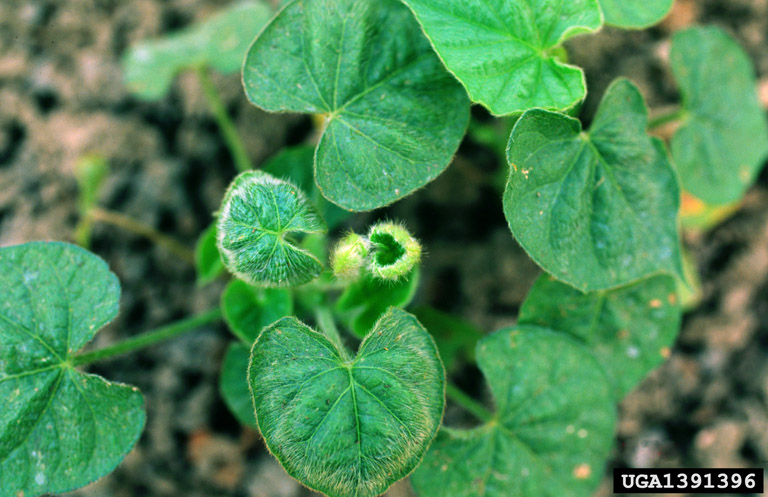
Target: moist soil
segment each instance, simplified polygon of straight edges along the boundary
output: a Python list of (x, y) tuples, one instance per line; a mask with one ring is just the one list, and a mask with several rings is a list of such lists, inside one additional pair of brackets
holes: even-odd
[[(229, 3), (223, 0), (5, 0), (0, 3), (0, 246), (35, 240), (71, 240), (77, 218), (74, 163), (88, 153), (106, 157), (112, 169), (101, 196), (101, 206), (127, 214), (193, 247), (197, 235), (209, 224), (227, 185), (236, 173), (194, 76), (181, 75), (166, 98), (149, 104), (130, 97), (122, 81), (119, 58), (132, 43), (190, 25)], [(768, 172), (764, 172), (736, 214), (709, 233), (685, 233), (685, 239), (702, 279), (702, 302), (685, 316), (683, 330), (668, 360), (621, 403), (616, 447), (609, 466), (765, 467), (768, 462)], [(139, 387), (146, 396), (147, 427), (139, 443), (114, 473), (70, 496), (207, 496), (292, 497), (314, 495), (287, 476), (266, 450), (257, 433), (239, 426), (217, 394), (218, 367), (231, 336), (218, 324), (134, 354), (92, 366), (91, 371)], [(460, 315), (487, 332), (514, 324), (521, 303), (539, 271), (512, 238), (502, 213), (500, 190), (494, 186), (503, 166), (494, 152), (467, 138), (449, 171), (423, 190), (388, 209), (354, 217), (351, 226), (361, 228), (374, 219), (399, 218), (421, 238), (427, 250), (418, 301)], [(615, 76), (628, 76), (639, 84), (652, 109), (663, 109), (679, 98), (667, 64), (670, 33), (693, 23), (714, 23), (734, 34), (754, 60), (758, 75), (768, 82), (768, 0), (678, 0), (672, 15), (661, 25), (639, 33), (609, 29), (568, 42), (571, 62), (585, 68), (590, 92), (582, 114), (588, 123), (604, 90)], [(130, 233), (102, 224), (95, 226), (92, 250), (107, 260), (123, 284), (120, 317), (99, 334), (93, 346), (100, 347), (217, 305), (223, 282), (196, 287), (194, 269), (178, 257)], [(312, 121), (302, 116), (265, 114), (246, 103), (237, 74), (214, 78), (257, 165), (281, 148), (313, 139)], [(454, 380), (478, 398), (488, 399), (481, 375), (469, 366)], [(450, 405), (445, 419), (451, 424), (469, 426), (473, 421)], [(390, 489), (389, 497), (413, 495), (407, 480)], [(608, 477), (596, 494), (611, 495)], [(479, 122), (490, 119), (481, 109), (473, 110)]]

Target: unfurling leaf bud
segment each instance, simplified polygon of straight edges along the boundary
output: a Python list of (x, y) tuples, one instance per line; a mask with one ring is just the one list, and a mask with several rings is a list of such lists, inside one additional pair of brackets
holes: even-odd
[(422, 249), (418, 241), (401, 225), (389, 222), (384, 222), (375, 225), (370, 229), (369, 239), (373, 256), (370, 265), (370, 270), (375, 277), (386, 280), (396, 280), (407, 275), (420, 261)]
[(332, 252), (331, 257), (331, 266), (335, 276), (340, 279), (347, 280), (354, 280), (358, 278), (369, 254), (369, 243), (367, 239), (355, 233), (350, 233), (340, 240)]

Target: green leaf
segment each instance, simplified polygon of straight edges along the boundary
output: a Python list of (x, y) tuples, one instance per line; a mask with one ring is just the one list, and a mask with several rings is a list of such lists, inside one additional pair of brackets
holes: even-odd
[(216, 225), (214, 223), (204, 230), (197, 242), (195, 248), (195, 266), (197, 274), (197, 283), (200, 287), (213, 281), (221, 275), (224, 271), (224, 267), (216, 243)]
[(315, 234), (327, 232), (327, 227), (319, 214), (301, 190), (289, 182), (277, 179), (261, 171), (250, 171), (238, 175), (233, 181), (225, 195), (217, 223), (217, 243), (224, 264), (231, 273), (250, 284), (258, 286), (296, 286), (317, 278), (324, 266), (315, 256), (293, 244), (290, 236), (295, 233)]
[(472, 324), (455, 316), (427, 306), (421, 306), (412, 310), (412, 312), (433, 337), (438, 347), (439, 352), (446, 369), (449, 373), (456, 370), (461, 366), (474, 360), (474, 351), (477, 343), (484, 335), (479, 329)]
[(420, 466), (410, 479), (419, 497), (509, 497), (530, 496), (551, 497), (590, 496), (599, 482), (612, 444), (616, 413), (609, 385), (601, 368), (585, 348), (568, 337), (532, 326), (520, 326), (493, 333), (479, 342), (477, 352), (478, 365), (488, 381), (496, 403), (496, 415), (491, 422), (472, 430), (442, 429)]
[(673, 39), (670, 57), (673, 70), (682, 94), (685, 116), (682, 126), (673, 137), (671, 144), (672, 154), (686, 190), (708, 203), (725, 204), (738, 201), (755, 179), (768, 155), (768, 125), (757, 98), (755, 74), (750, 59), (736, 41), (718, 27), (695, 27), (677, 33)]
[(293, 314), (293, 302), (291, 293), (288, 289), (258, 288), (239, 280), (233, 280), (227, 286), (221, 298), (221, 306), (225, 320), (231, 331), (247, 345), (251, 345), (258, 336), (262, 329), (280, 319)]
[(420, 272), (417, 266), (408, 276), (395, 281), (377, 279), (368, 273), (347, 287), (336, 302), (335, 307), (336, 312), (347, 327), (362, 339), (374, 325), (381, 315), (391, 307), (404, 308), (412, 301), (418, 288)]
[(291, 111), (326, 115), (326, 126), (315, 154), (315, 175), (318, 186), (328, 200), (348, 210), (363, 211), (388, 205), (430, 182), (447, 167), (462, 138), (469, 119), (469, 103), (463, 89), (445, 70), (408, 10), (396, 0), (359, 1), (355, 0), (334, 0), (318, 1), (296, 0), (289, 3), (254, 42), (247, 56), (243, 74), (246, 93), (251, 102), (267, 111)]
[(98, 376), (81, 373), (72, 367), (72, 358), (97, 332), (117, 315), (120, 290), (118, 280), (103, 261), (91, 253), (70, 244), (37, 242), (0, 249), (0, 399), (4, 400), (0, 414), (0, 496), (29, 496), (69, 491), (85, 485), (111, 472), (135, 444), (143, 428), (145, 419), (142, 394), (134, 387), (109, 382)]
[(577, 34), (597, 30), (603, 22), (597, 0), (524, 0), (520, 1), (498, 0), (467, 0), (450, 2), (443, 0), (402, 0), (413, 10), (438, 54), (448, 68), (465, 86), (472, 100), (485, 106), (494, 114), (503, 115), (521, 112), (534, 107), (550, 109), (566, 109), (583, 100), (586, 94), (586, 83), (582, 69), (561, 63), (556, 56), (556, 49), (566, 40)]
[(680, 194), (676, 176), (661, 141), (646, 135), (647, 110), (639, 90), (630, 81), (621, 79), (612, 84), (605, 95), (589, 132), (583, 132), (579, 121), (560, 114), (535, 109), (525, 113), (515, 126), (509, 143), (508, 158), (511, 168), (504, 198), (504, 209), (511, 231), (530, 256), (546, 271), (561, 280), (584, 291), (614, 288), (659, 272), (680, 273), (680, 253), (677, 223)]
[(414, 317), (399, 309), (392, 309), (382, 317), (361, 344), (356, 358), (345, 362), (343, 353), (324, 336), (312, 330), (294, 318), (285, 318), (263, 331), (252, 349), (249, 376), (259, 427), (267, 445), (289, 474), (310, 488), (332, 497), (373, 497), (381, 494), (394, 482), (404, 477), (416, 467), (434, 436), (441, 421), (444, 403), (444, 371), (432, 339)]
[(161, 98), (167, 91), (177, 73), (183, 70), (205, 65), (224, 73), (234, 72), (240, 69), (247, 50), (253, 39), (272, 16), (272, 9), (265, 3), (260, 1), (238, 3), (205, 21), (180, 32), (157, 40), (142, 42), (128, 51), (123, 61), (126, 82), (131, 92), (142, 98), (150, 100)]
[(309, 197), (322, 214), (330, 229), (335, 228), (350, 217), (351, 213), (331, 203), (324, 198), (314, 182), (314, 147), (302, 145), (283, 149), (265, 163), (262, 168), (266, 172), (276, 177), (288, 180), (300, 187), (303, 191), (308, 192)]
[(605, 369), (613, 384), (615, 397), (620, 400), (636, 386), (644, 377), (667, 357), (680, 329), (681, 315), (674, 278), (662, 274), (616, 290), (594, 292), (585, 294), (546, 275), (542, 275), (533, 286), (520, 311), (519, 323), (541, 326), (567, 333), (585, 343)]
[(674, 0), (598, 0), (603, 11), (606, 24), (631, 29), (640, 29), (649, 27), (655, 25), (668, 15), (673, 5)]
[(225, 403), (237, 420), (243, 425), (254, 429), (258, 428), (254, 411), (252, 398), (248, 384), (249, 347), (241, 343), (231, 343), (228, 348), (222, 364), (219, 385), (220, 392)]

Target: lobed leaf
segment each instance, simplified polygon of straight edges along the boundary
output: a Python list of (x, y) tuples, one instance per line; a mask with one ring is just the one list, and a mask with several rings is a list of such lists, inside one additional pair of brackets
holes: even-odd
[(680, 196), (677, 178), (661, 141), (646, 135), (647, 111), (641, 93), (630, 81), (621, 79), (613, 83), (605, 95), (589, 132), (583, 132), (579, 121), (561, 114), (536, 109), (526, 112), (515, 126), (509, 142), (508, 157), (511, 167), (504, 197), (504, 211), (512, 233), (534, 261), (556, 278), (585, 292), (618, 287), (659, 272), (680, 273), (681, 267), (677, 220)]
[(265, 329), (252, 347), (249, 377), (259, 427), (267, 445), (289, 474), (308, 487), (332, 497), (372, 497), (383, 493), (391, 484), (407, 475), (417, 466), (440, 425), (444, 404), (444, 371), (433, 340), (414, 317), (399, 309), (392, 309), (382, 316), (360, 346), (357, 356), (351, 361), (327, 338), (309, 328), (294, 318), (286, 318)]
[(233, 280), (227, 286), (221, 298), (221, 307), (226, 322), (232, 332), (246, 344), (250, 346), (256, 339), (263, 328), (293, 313), (293, 299), (290, 291), (286, 289), (254, 287), (240, 280)]
[(277, 179), (262, 171), (249, 171), (236, 176), (225, 195), (217, 223), (217, 244), (223, 261), (228, 270), (247, 283), (257, 286), (293, 286), (305, 283), (317, 277), (323, 269), (322, 263), (311, 253), (295, 245), (289, 237), (294, 233), (315, 234), (327, 232), (327, 227), (321, 217), (302, 191), (289, 182)]
[(755, 74), (750, 59), (734, 39), (718, 27), (693, 27), (676, 33), (673, 40), (670, 56), (673, 71), (681, 90), (685, 115), (682, 126), (673, 137), (671, 144), (672, 154), (686, 190), (709, 204), (726, 204), (740, 200), (748, 187), (752, 184), (768, 156), (768, 124), (757, 99)]
[(73, 368), (73, 356), (117, 315), (120, 291), (118, 280), (103, 261), (91, 253), (70, 244), (35, 242), (0, 249), (0, 398), (5, 403), (0, 411), (0, 496), (31, 496), (69, 491), (85, 485), (111, 472), (135, 444), (144, 426), (145, 417), (142, 394), (134, 387), (109, 382), (98, 376), (81, 373)]
[(518, 323), (525, 325), (536, 325), (567, 333), (585, 344), (605, 369), (614, 389), (615, 396), (619, 401), (636, 386), (646, 375), (667, 358), (680, 328), (681, 320), (681, 310), (678, 302), (674, 278), (663, 275), (652, 277), (616, 290), (594, 292), (585, 294), (547, 275), (543, 275), (537, 280), (522, 306)]
[(646, 28), (656, 24), (666, 17), (672, 9), (674, 0), (599, 0), (604, 16), (606, 24), (623, 28), (636, 29)]
[(469, 120), (469, 103), (462, 88), (445, 70), (408, 10), (396, 0), (358, 1), (354, 0), (290, 1), (254, 42), (248, 54), (243, 72), (246, 94), (251, 102), (268, 111), (304, 112), (325, 115), (326, 126), (315, 153), (315, 179), (325, 198), (346, 209), (356, 211), (370, 210), (390, 204), (430, 182), (446, 168), (458, 146)]
[(586, 92), (585, 78), (582, 69), (559, 62), (554, 51), (566, 40), (574, 35), (599, 29), (602, 24), (601, 12), (596, 0), (468, 0), (449, 2), (442, 0), (402, 0), (413, 10), (436, 51), (447, 67), (465, 86), (472, 101), (483, 105), (496, 115), (519, 113), (534, 107), (553, 109), (568, 109), (584, 99)]
[(366, 273), (357, 281), (347, 286), (335, 304), (335, 311), (342, 319), (350, 330), (361, 338), (365, 336), (383, 314), (391, 307), (404, 308), (412, 301), (418, 288), (420, 272), (417, 266), (409, 275), (395, 281), (387, 281), (376, 278)]
[(172, 35), (157, 40), (142, 42), (129, 50), (122, 61), (126, 82), (130, 91), (140, 97), (149, 100), (159, 99), (166, 93), (177, 73), (183, 70), (201, 66), (210, 67), (224, 73), (234, 72), (240, 69), (250, 43), (272, 16), (273, 12), (266, 3), (261, 1), (237, 3), (204, 22)]
[(516, 497), (520, 496), (565, 497), (590, 495), (600, 481), (613, 439), (616, 414), (609, 385), (601, 368), (585, 348), (572, 339), (545, 329), (529, 326), (519, 326), (496, 332), (482, 339), (477, 346), (478, 365), (486, 378), (496, 401), (496, 414), (490, 422), (473, 430), (442, 429), (420, 466), (410, 479), (419, 497)]
[(241, 343), (234, 342), (229, 345), (222, 364), (219, 381), (219, 390), (226, 405), (238, 421), (243, 425), (254, 429), (258, 428), (253, 406), (253, 402), (248, 383), (248, 377), (247, 373), (250, 360), (249, 347)]

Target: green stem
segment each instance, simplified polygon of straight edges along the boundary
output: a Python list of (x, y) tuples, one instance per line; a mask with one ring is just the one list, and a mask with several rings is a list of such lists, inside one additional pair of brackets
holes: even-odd
[(191, 264), (195, 265), (195, 259), (194, 252), (186, 247), (176, 240), (166, 235), (151, 227), (123, 214), (95, 207), (90, 210), (88, 220), (105, 223), (113, 225), (135, 234), (146, 238), (186, 261)]
[(446, 395), (457, 404), (470, 413), (482, 421), (488, 423), (494, 418), (494, 415), (480, 403), (468, 395), (453, 384), (449, 382), (446, 382)]
[(648, 129), (653, 130), (671, 122), (678, 121), (684, 119), (686, 112), (684, 108), (678, 108), (670, 112), (659, 115), (650, 120), (648, 124)]
[(235, 165), (238, 171), (243, 172), (251, 170), (254, 168), (235, 126), (230, 117), (222, 100), (209, 75), (207, 68), (203, 67), (198, 67), (197, 72), (198, 78), (204, 94), (212, 111), (223, 138), (232, 156)]
[(210, 323), (220, 320), (222, 315), (219, 308), (212, 310), (142, 334), (133, 338), (120, 342), (114, 345), (90, 352), (77, 354), (72, 361), (72, 366), (80, 366), (107, 359), (141, 349), (172, 338)]
[(321, 305), (315, 310), (315, 315), (318, 327), (337, 347), (346, 361), (351, 360), (351, 355), (350, 353), (342, 341), (340, 333), (336, 325), (332, 310), (326, 305)]

